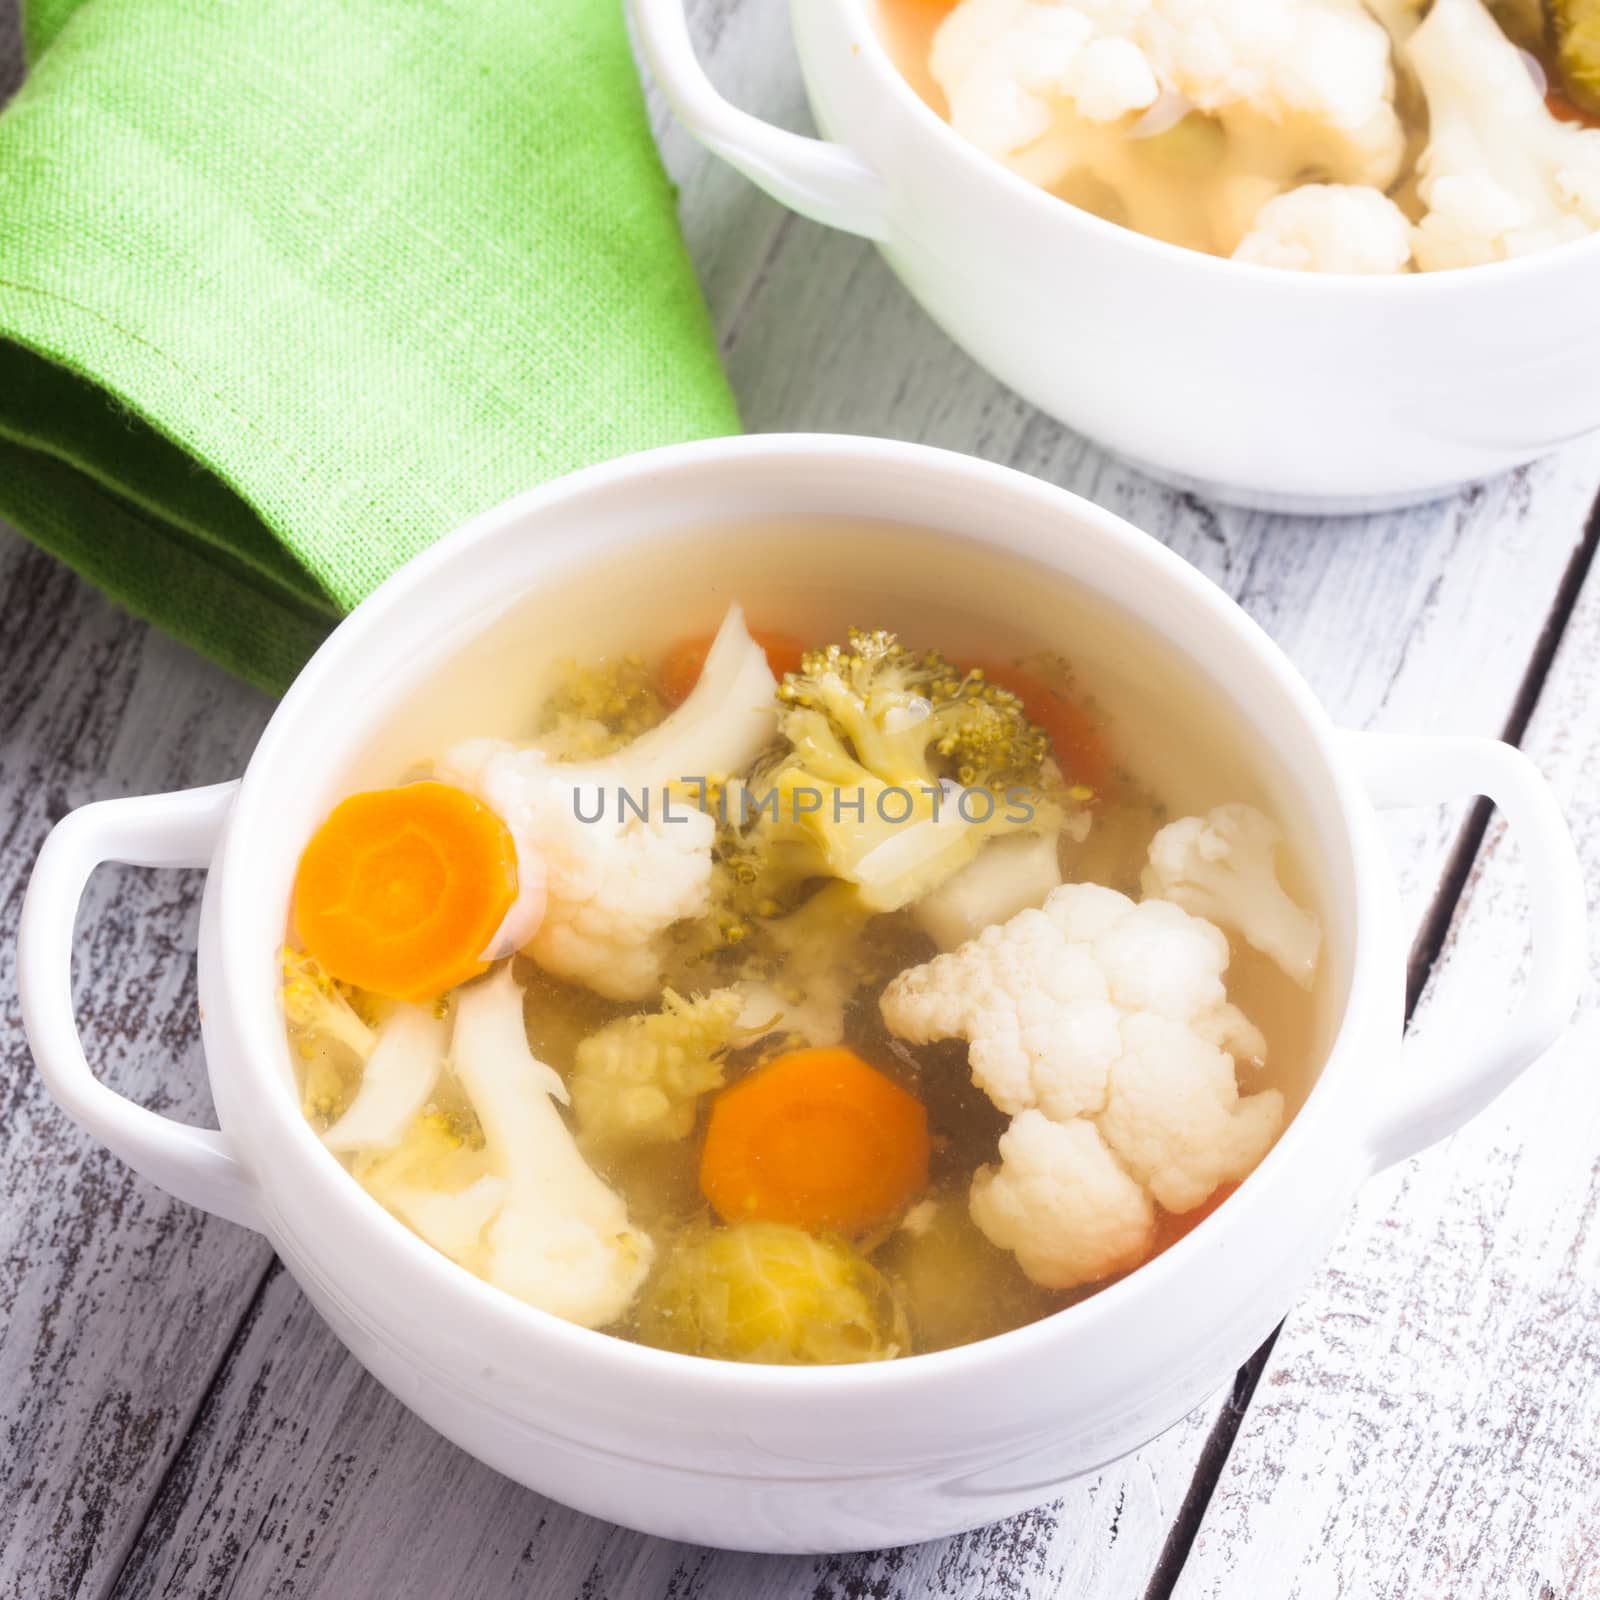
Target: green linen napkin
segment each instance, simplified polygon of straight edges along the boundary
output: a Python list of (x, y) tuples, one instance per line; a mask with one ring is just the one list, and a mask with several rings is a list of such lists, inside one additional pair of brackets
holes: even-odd
[(130, 607), (264, 688), (280, 690), (336, 619), (399, 564), (469, 516), (541, 480), (633, 449), (737, 430), (736, 415), (645, 115), (618, 0), (37, 0), (25, 13), (31, 74), (0, 118), (0, 514)]

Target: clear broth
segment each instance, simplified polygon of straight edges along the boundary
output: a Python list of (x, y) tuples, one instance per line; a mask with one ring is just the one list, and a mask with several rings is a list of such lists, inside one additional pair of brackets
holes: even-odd
[[(1286, 888), (1313, 908), (1325, 898), (1314, 864), (1298, 846), (1292, 784), (1194, 663), (1131, 618), (1031, 562), (901, 525), (799, 517), (719, 527), (663, 540), (619, 564), (587, 564), (532, 596), (511, 601), (441, 665), (432, 665), (348, 766), (340, 793), (402, 781), (459, 740), (485, 735), (527, 741), (564, 660), (590, 662), (625, 653), (654, 661), (676, 640), (710, 633), (736, 598), (755, 629), (771, 628), (813, 644), (843, 639), (849, 627), (889, 627), (911, 645), (939, 647), (951, 661), (1013, 661), (1047, 652), (1070, 662), (1075, 692), (1103, 724), (1124, 801), (1101, 808), (1084, 843), (1062, 842), (1065, 880), (1098, 882), (1134, 895), (1149, 839), (1164, 820), (1239, 799), (1258, 806), (1283, 824), (1291, 844), (1278, 863)], [(871, 1258), (903, 1294), (916, 1353), (971, 1341), (1034, 1321), (1105, 1286), (1060, 1293), (1038, 1288), (966, 1219), (966, 1188), (973, 1170), (991, 1160), (1007, 1120), (971, 1082), (960, 1042), (913, 1050), (883, 1029), (873, 992), (860, 995), (848, 1014), (848, 1044), (925, 1101), (935, 1142), (932, 1183), (940, 1224), (922, 1239), (900, 1230), (875, 1243)], [(1241, 1090), (1281, 1089), (1292, 1117), (1312, 1085), (1332, 1031), (1327, 966), (1309, 996), (1247, 945), (1234, 940), (1228, 994), (1268, 1039), (1268, 1064), (1253, 1076), (1241, 1067)], [(700, 1125), (691, 1139), (633, 1152), (598, 1168), (627, 1198), (632, 1221), (660, 1238), (705, 1211), (697, 1176)], [(565, 1076), (582, 1037), (613, 1018), (653, 1007), (614, 1003), (547, 975), (521, 956), (515, 958), (532, 1050)], [(934, 948), (903, 913), (874, 923), (875, 949), (889, 972), (929, 959)], [(1192, 1228), (1208, 1208), (1161, 1222), (1159, 1249)], [(628, 1338), (638, 1331), (626, 1321), (608, 1331)]]

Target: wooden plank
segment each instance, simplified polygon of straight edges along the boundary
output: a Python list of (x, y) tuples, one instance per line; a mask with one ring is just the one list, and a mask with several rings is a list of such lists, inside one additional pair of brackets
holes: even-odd
[[(1050, 1508), (960, 1540), (832, 1562), (718, 1554), (631, 1534), (556, 1506), (516, 1487), (428, 1432), (349, 1360), (287, 1276), (276, 1270), (204, 1412), (192, 1447), (184, 1450), (114, 1594), (129, 1597), (211, 1594), (225, 1572), (228, 1593), (342, 1597), (373, 1594), (574, 1597), (674, 1596), (777, 1600), (790, 1596), (945, 1596), (1131, 1592), (1145, 1574), (1143, 1543), (1167, 1514), (1154, 1474), (1142, 1469), (1065, 1508)], [(1137, 1529), (1140, 1555), (1122, 1564), (1119, 1544)], [(1184, 1446), (1181, 1429), (1167, 1448)]]
[[(28, 870), (50, 823), (91, 798), (212, 781), (237, 772), (266, 716), (265, 699), (124, 616), (54, 563), (6, 532), (0, 545), (0, 939), (0, 1097), (0, 1378), (6, 1445), (0, 1460), (0, 1593), (50, 1597), (96, 1591), (96, 1578), (114, 1570), (230, 1339), (246, 1299), (271, 1258), (263, 1240), (167, 1199), (82, 1135), (45, 1095), (20, 1031), (13, 970), (16, 923)], [(92, 1056), (107, 1082), (174, 1116), (205, 1122), (211, 1113), (196, 1036), (193, 954), (201, 875), (122, 871), (99, 874), (88, 889), (77, 949), (79, 1013)]]
[[(1346, 1236), (1281, 1334), (1176, 1591), (1179, 1598), (1380, 1593), (1393, 1600), (1440, 1596), (1578, 1597), (1600, 1594), (1600, 1330), (1600, 1019), (1591, 990), (1581, 1028), (1459, 1135), (1368, 1184)], [(1487, 996), (1509, 996), (1529, 961), (1525, 902), (1515, 848), (1498, 826), (1491, 830), (1418, 1013), (1417, 1027), (1450, 1030), (1481, 1014)], [(1600, 568), (1591, 573), (1524, 742), (1559, 790), (1577, 838), (1591, 895), (1600, 883), (1600, 710), (1592, 692), (1600, 659)]]

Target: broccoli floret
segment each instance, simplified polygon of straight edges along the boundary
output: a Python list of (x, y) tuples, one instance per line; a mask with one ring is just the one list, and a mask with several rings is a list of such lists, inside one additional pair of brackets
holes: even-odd
[(815, 721), (792, 713), (821, 712), (837, 738), (844, 740), (859, 763), (888, 785), (916, 785), (950, 779), (965, 787), (981, 786), (997, 790), (1039, 784), (1050, 747), (1046, 731), (1028, 720), (1018, 695), (988, 682), (982, 671), (955, 668), (937, 651), (910, 653), (891, 632), (850, 630), (850, 648), (833, 645), (804, 654), (799, 671), (786, 674), (778, 690), (779, 700), (792, 710), (783, 727), (810, 728)]
[(350, 997), (356, 992), (334, 981), (312, 956), (286, 947), (282, 951), (282, 1000), (288, 1029), (302, 1045), (325, 1039), (341, 1046), (364, 1062), (376, 1042), (374, 1030), (355, 1008)]
[(603, 1145), (667, 1142), (686, 1138), (693, 1127), (700, 1097), (723, 1083), (722, 1059), (735, 1035), (743, 997), (732, 989), (686, 998), (668, 988), (659, 1011), (618, 1018), (580, 1042), (568, 1087), (581, 1138), (588, 1144)]
[(834, 645), (808, 652), (779, 686), (781, 750), (753, 774), (722, 854), (747, 903), (764, 916), (792, 905), (804, 883), (828, 876), (856, 884), (869, 911), (888, 911), (909, 904), (961, 869), (989, 836), (1060, 826), (1058, 787), (1046, 732), (1027, 718), (1018, 695), (988, 682), (980, 671), (960, 671), (937, 652), (909, 653), (891, 633), (851, 631), (849, 648)]
[(390, 1183), (446, 1189), (471, 1180), (487, 1169), (481, 1155), (484, 1146), (481, 1131), (475, 1141), (468, 1139), (451, 1115), (435, 1107), (428, 1107), (412, 1121), (399, 1143), (389, 1150), (359, 1152), (354, 1158), (352, 1167), (361, 1181), (376, 1192)]
[(625, 746), (664, 720), (666, 712), (653, 675), (640, 657), (630, 654), (581, 666), (573, 661), (563, 662), (561, 681), (546, 699), (540, 713), (537, 742), (549, 755), (558, 760), (585, 760), (603, 757)]
[(636, 1313), (636, 1335), (646, 1344), (683, 1353), (743, 1361), (785, 1364), (830, 1364), (890, 1359), (910, 1352), (905, 1313), (890, 1284), (867, 1259), (842, 1240), (813, 1237), (797, 1227), (753, 1221), (729, 1227), (697, 1226), (663, 1253), (660, 1268), (647, 1284)]
[(476, 1113), (452, 1078), (441, 1081), (441, 1093), (424, 1107), (419, 1120), (469, 1151), (481, 1150), (485, 1143), (482, 1127)]
[(290, 1041), (298, 1057), (303, 1114), (324, 1125), (336, 1119), (352, 1099), (359, 1084), (361, 1067), (377, 1042), (374, 1027), (358, 1011), (352, 999), (360, 999), (358, 992), (334, 981), (313, 957), (285, 946), (281, 953), (282, 980), (281, 997)]

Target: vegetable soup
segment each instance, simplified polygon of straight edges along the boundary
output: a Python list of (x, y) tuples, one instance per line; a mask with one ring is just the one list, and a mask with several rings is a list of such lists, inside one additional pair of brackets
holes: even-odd
[(589, 563), (423, 661), (375, 736), (330, 787), (325, 820), (304, 848), (285, 934), (283, 1003), (305, 1116), (373, 1198), (461, 1268), (554, 1315), (672, 1351), (745, 1361), (826, 1363), (907, 1357), (996, 1334), (1063, 1309), (1165, 1250), (1248, 1178), (1307, 1094), (1332, 1026), (1316, 864), (1298, 844), (1294, 786), (1193, 663), (1129, 618), (1030, 563), (904, 527), (789, 519), (665, 540), (621, 570)]
[(1022, 176), (1097, 216), (1174, 244), (1257, 264), (1300, 270), (1388, 274), (1483, 264), (1568, 242), (1600, 228), (1600, 0), (1327, 0), (941, 0), (879, 0), (884, 38), (908, 82), (966, 139)]

